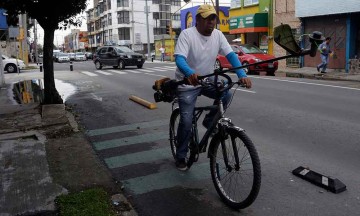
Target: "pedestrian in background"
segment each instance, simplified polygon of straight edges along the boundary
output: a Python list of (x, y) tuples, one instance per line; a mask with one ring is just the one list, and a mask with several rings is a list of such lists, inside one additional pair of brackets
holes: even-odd
[(317, 66), (317, 70), (319, 73), (321, 68), (321, 73), (326, 73), (327, 66), (329, 61), (329, 55), (333, 53), (332, 52), (330, 48), (330, 44), (331, 38), (329, 37), (327, 37), (323, 43), (319, 46), (320, 55), (321, 59), (322, 62), (318, 65)]
[(161, 53), (161, 61), (164, 61), (165, 57), (165, 47), (164, 49), (162, 45), (161, 48), (159, 50)]

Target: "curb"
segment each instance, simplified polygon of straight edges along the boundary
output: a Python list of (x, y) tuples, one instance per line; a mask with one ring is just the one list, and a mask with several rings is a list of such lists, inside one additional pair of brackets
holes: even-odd
[(360, 80), (344, 79), (345, 78), (335, 77), (330, 77), (326, 75), (311, 74), (296, 73), (290, 72), (283, 72), (286, 73), (286, 77), (301, 78), (313, 79), (322, 80), (339, 81), (345, 81), (360, 82)]

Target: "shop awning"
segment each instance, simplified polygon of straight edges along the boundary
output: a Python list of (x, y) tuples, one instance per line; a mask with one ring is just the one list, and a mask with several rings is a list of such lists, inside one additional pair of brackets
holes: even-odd
[(267, 32), (268, 30), (268, 13), (254, 13), (256, 14), (251, 14), (243, 16), (233, 17), (231, 17), (229, 21), (230, 29), (230, 34), (244, 33), (251, 32)]

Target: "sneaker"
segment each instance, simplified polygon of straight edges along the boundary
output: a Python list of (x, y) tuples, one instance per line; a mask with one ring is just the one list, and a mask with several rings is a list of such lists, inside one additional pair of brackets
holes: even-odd
[(317, 71), (320, 72), (320, 69), (317, 65)]
[(326, 72), (325, 71), (321, 71), (321, 73), (326, 74)]
[(184, 158), (180, 159), (178, 159), (175, 164), (178, 170), (185, 171), (188, 169), (186, 162)]

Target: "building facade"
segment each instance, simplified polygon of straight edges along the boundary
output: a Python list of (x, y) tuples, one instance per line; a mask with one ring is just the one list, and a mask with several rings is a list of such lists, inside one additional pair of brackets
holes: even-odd
[(272, 35), (273, 29), (272, 14), (268, 11), (272, 11), (272, 7), (271, 0), (232, 0), (229, 12), (230, 19), (229, 24), (229, 33), (241, 38), (241, 42), (244, 43), (257, 45), (258, 47), (268, 53), (273, 54), (273, 44)]
[(181, 0), (147, 0), (143, 1), (129, 0), (94, 0), (94, 8), (87, 11), (88, 41), (89, 42), (88, 49), (94, 51), (97, 47), (109, 44), (125, 45), (138, 52), (147, 53), (147, 47), (148, 43), (151, 44), (151, 49), (154, 50), (154, 36), (159, 35), (166, 34), (166, 27), (171, 24), (173, 28), (180, 28), (180, 12)]
[[(288, 24), (291, 28), (294, 36), (297, 41), (300, 39), (301, 31), (301, 23), (299, 18), (295, 17), (295, 0), (273, 0), (273, 9), (274, 7), (273, 13), (274, 27), (278, 26), (282, 24)], [(279, 63), (279, 68), (283, 69), (287, 67), (301, 67), (301, 57), (294, 57), (278, 61)], [(275, 43), (274, 44), (274, 55), (279, 57), (280, 56), (284, 56), (288, 54), (285, 49), (282, 48)]]
[(63, 51), (66, 52), (83, 52), (90, 49), (89, 44), (88, 36), (88, 32), (86, 31), (81, 31), (78, 29), (73, 29), (70, 34), (64, 37), (64, 44)]
[[(360, 54), (360, 5), (358, 0), (348, 0), (344, 1), (332, 0), (319, 0), (315, 1), (311, 0), (296, 0), (295, 9), (295, 14), (301, 21), (303, 34), (309, 34), (316, 30), (322, 32), (325, 37), (331, 37), (332, 39), (330, 44), (331, 48), (334, 52), (334, 56), (330, 59), (328, 68), (344, 70), (348, 71), (349, 67), (348, 63), (350, 59), (357, 58)], [(320, 60), (319, 57), (313, 58), (305, 55), (303, 65), (309, 67), (316, 67)], [(305, 40), (304, 45), (305, 48), (310, 45)]]

